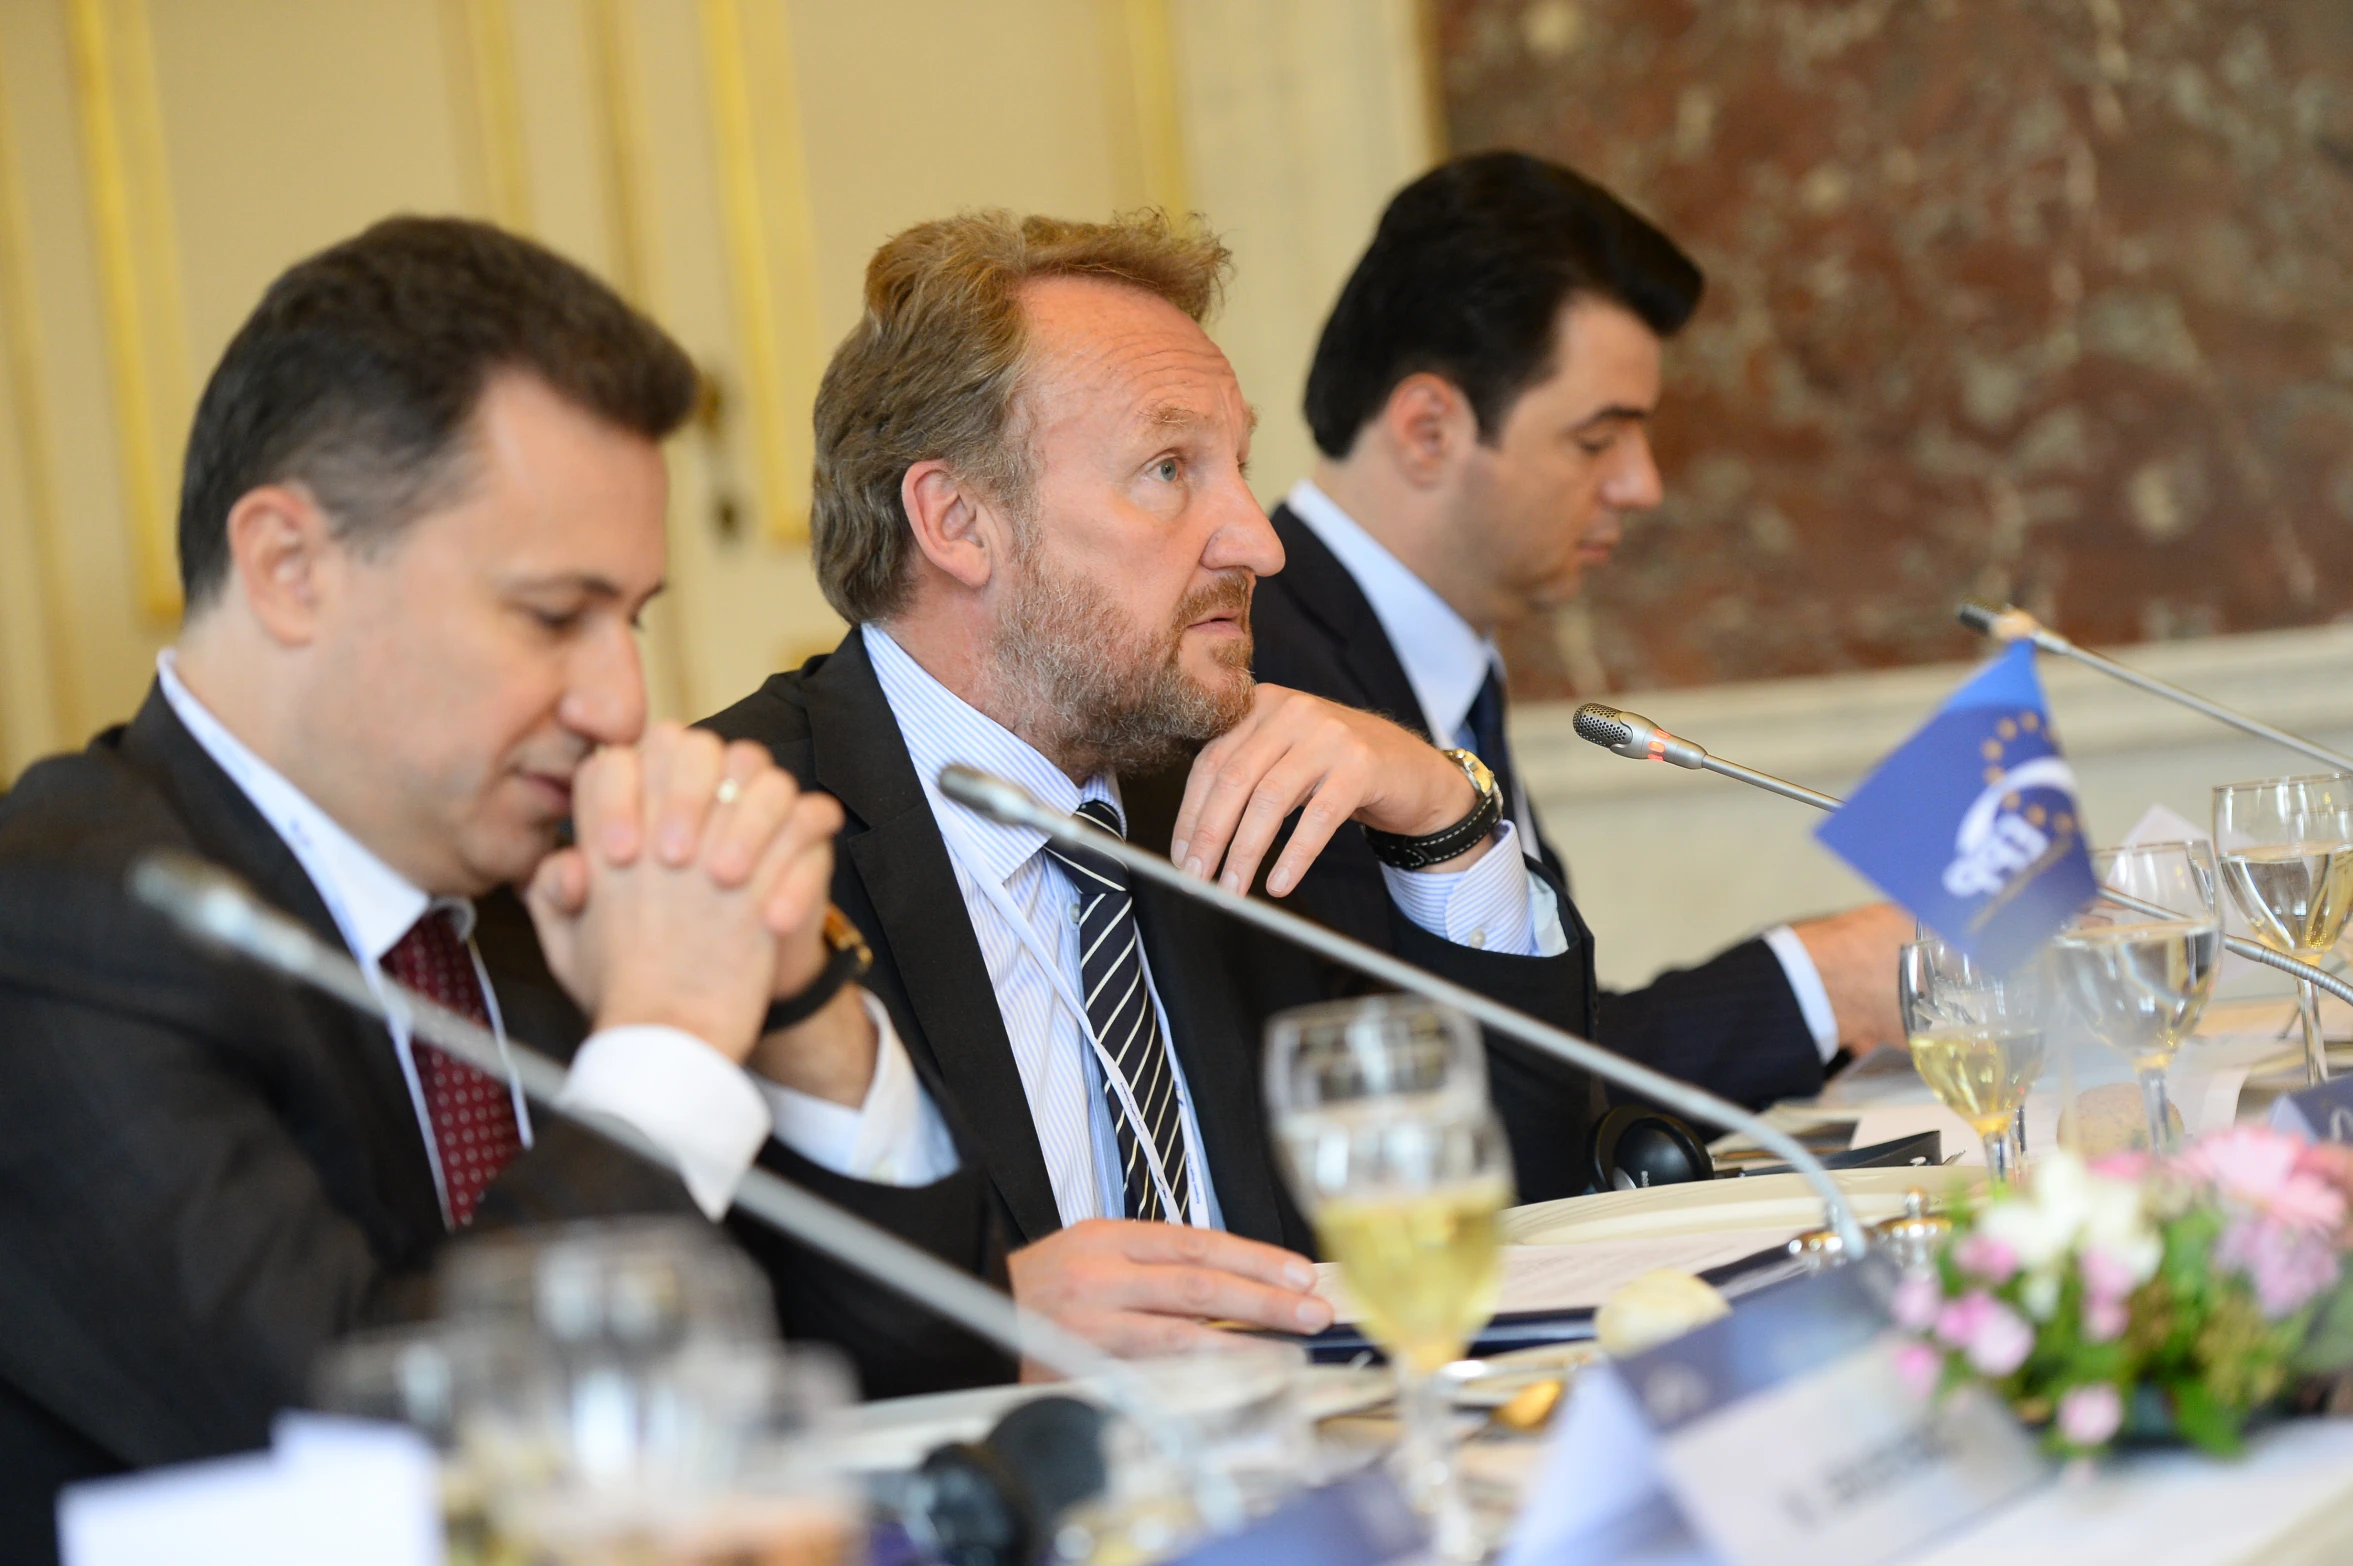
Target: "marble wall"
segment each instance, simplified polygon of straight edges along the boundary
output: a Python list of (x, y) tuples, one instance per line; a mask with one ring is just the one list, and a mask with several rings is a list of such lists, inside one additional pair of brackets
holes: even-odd
[(1434, 11), (1447, 126), (1454, 150), (1513, 145), (1570, 162), (1621, 192), (1687, 244), (1711, 279), (1703, 311), (1673, 349), (1657, 438), (1671, 493), (1572, 609), (1511, 639), (1516, 682), (1536, 697), (1865, 669), (1973, 656), (1949, 609), (1965, 593), (2011, 597), (2087, 643), (2119, 643), (2308, 625), (2353, 616), (2353, 3), (2323, 0), (1437, 0)]

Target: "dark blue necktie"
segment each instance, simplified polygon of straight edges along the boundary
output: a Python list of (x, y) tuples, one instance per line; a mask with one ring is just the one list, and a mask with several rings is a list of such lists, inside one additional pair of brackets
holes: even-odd
[[(1484, 762), (1496, 780), (1506, 819), (1513, 817), (1516, 807), (1515, 775), (1505, 736), (1506, 697), (1500, 673), (1491, 661), (1487, 673), (1470, 709), (1467, 720), (1474, 753)], [(1521, 852), (1535, 854), (1533, 843), (1522, 843)]]
[[(1142, 1119), (1141, 1128), (1128, 1114), (1122, 1097), (1107, 1074), (1104, 1087), (1123, 1173), (1126, 1217), (1185, 1223), (1190, 1209), (1187, 1139), (1173, 1071), (1144, 969), (1132, 898), (1125, 870), (1107, 856), (1050, 842), (1045, 850), (1072, 883), (1078, 897), (1082, 976), (1088, 1023), (1111, 1066), (1124, 1081)], [(1088, 799), (1077, 811), (1098, 827), (1125, 837), (1118, 811), (1106, 801)], [(1142, 1150), (1147, 1138), (1165, 1173), (1177, 1210), (1166, 1211)]]

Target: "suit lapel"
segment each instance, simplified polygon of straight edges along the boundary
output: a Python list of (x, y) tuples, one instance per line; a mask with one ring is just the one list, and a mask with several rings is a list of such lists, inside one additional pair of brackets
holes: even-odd
[(1367, 598), (1337, 556), (1286, 506), (1278, 506), (1271, 519), (1287, 556), (1278, 578), (1301, 611), (1319, 623), (1339, 648), (1338, 663), (1356, 687), (1349, 704), (1385, 715), (1427, 738), (1425, 715), (1396, 651)]
[(896, 985), (913, 1026), (903, 1040), (922, 1066), (944, 1084), (959, 1113), (959, 1132), (976, 1150), (1025, 1244), (1060, 1228), (1059, 1212), (1019, 1070), (946, 846), (856, 630), (803, 683), (815, 780), (842, 803), (852, 820), (843, 849), (880, 926), (876, 976)]
[[(201, 854), (243, 879), (269, 904), (290, 915), (336, 951), (345, 951), (343, 936), (310, 877), (276, 831), (180, 722), (158, 688), (153, 688), (124, 736), (124, 759), (155, 776), (177, 804)], [(438, 1236), (444, 1229), (434, 1182), (407, 1082), (385, 1027), (324, 994), (296, 991), (295, 999), (313, 1021), (323, 1069), (341, 1076), (349, 1088), (342, 1098), (372, 1147), (376, 1192), (407, 1233)]]

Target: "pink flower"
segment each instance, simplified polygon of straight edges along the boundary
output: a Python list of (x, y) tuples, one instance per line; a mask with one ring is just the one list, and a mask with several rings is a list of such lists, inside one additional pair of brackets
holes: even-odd
[(1915, 1340), (1903, 1342), (1895, 1351), (1894, 1369), (1907, 1391), (1923, 1400), (1933, 1393), (1941, 1373), (1942, 1356), (1926, 1343)]
[(2252, 1282), (2260, 1309), (2268, 1319), (2278, 1320), (2294, 1313), (2339, 1280), (2341, 1263), (2330, 1236), (2261, 1217), (2243, 1217), (2227, 1225), (2212, 1254), (2215, 1265), (2238, 1272)]
[(1951, 1347), (1964, 1351), (1970, 1364), (1985, 1376), (1997, 1378), (2008, 1375), (2022, 1364), (2033, 1346), (2033, 1329), (2018, 1313), (1983, 1291), (1975, 1291), (1946, 1305), (1938, 1315), (1934, 1335)]
[(2129, 1322), (2129, 1311), (2123, 1299), (2109, 1295), (2087, 1294), (2084, 1299), (2082, 1314), (2084, 1334), (2087, 1341), (2094, 1343), (2110, 1342), (2121, 1336)]
[(1967, 1358), (1973, 1367), (1990, 1378), (2006, 1377), (2023, 1363), (2035, 1344), (2033, 1329), (2020, 1315), (2005, 1305), (1995, 1303), (1979, 1324), (1977, 1332), (1967, 1348)]
[(2210, 1183), (2225, 1200), (2248, 1206), (2277, 1221), (2302, 1229), (2333, 1232), (2344, 1220), (2347, 1202), (2342, 1190), (2310, 1166), (2299, 1140), (2262, 1126), (2239, 1126), (2203, 1139), (2179, 1158), (2180, 1167), (2192, 1177)]
[(1960, 1269), (1998, 1287), (2015, 1275), (2018, 1267), (2018, 1253), (2009, 1243), (1980, 1231), (1972, 1231), (1955, 1246), (1954, 1259)]
[(2126, 1150), (2105, 1155), (2093, 1161), (2089, 1167), (2091, 1173), (2106, 1178), (2137, 1183), (2148, 1171), (2153, 1161), (2151, 1155), (2144, 1151)]
[(2102, 1247), (2087, 1247), (2080, 1256), (2080, 1268), (2087, 1294), (2109, 1299), (2120, 1299), (2132, 1292), (2137, 1282), (2132, 1267)]
[(1906, 1330), (1917, 1333), (1929, 1330), (1938, 1319), (1942, 1300), (1941, 1288), (1934, 1276), (1915, 1273), (1906, 1276), (1897, 1284), (1889, 1304), (1894, 1321)]
[(2105, 1382), (2080, 1385), (2069, 1389), (2059, 1400), (2056, 1415), (2059, 1432), (2066, 1441), (2078, 1447), (2097, 1447), (2110, 1440), (2121, 1425), (2123, 1407), (2120, 1393), (2114, 1385)]

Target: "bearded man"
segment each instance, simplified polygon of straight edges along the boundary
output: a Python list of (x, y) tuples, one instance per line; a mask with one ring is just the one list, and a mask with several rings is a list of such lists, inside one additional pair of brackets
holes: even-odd
[[(1120, 1352), (1170, 1350), (1218, 1318), (1296, 1332), (1328, 1324), (1306, 1257), (1313, 1237), (1279, 1178), (1260, 1095), (1259, 1040), (1271, 1012), (1357, 990), (1354, 977), (1031, 830), (995, 824), (942, 797), (935, 780), (946, 763), (971, 763), (1158, 848), (1196, 874), (1236, 887), (1286, 894), (1336, 833), (1364, 828), (1387, 857), (1388, 933), (1401, 956), (1563, 1026), (1591, 1028), (1591, 942), (1565, 897), (1524, 858), (1485, 769), (1384, 719), (1250, 679), (1249, 600), (1284, 555), (1244, 476), (1252, 417), (1231, 368), (1200, 325), (1221, 288), (1228, 253), (1212, 238), (1152, 215), (1100, 226), (982, 212), (916, 227), (888, 241), (869, 264), (863, 319), (835, 353), (819, 394), (812, 530), (821, 586), (853, 628), (840, 645), (708, 721), (724, 737), (765, 743), (780, 765), (845, 809), (832, 893), (874, 949), (869, 985), (895, 1019), (881, 1053), (905, 1052), (930, 1090), (838, 1113), (841, 1141), (917, 1180), (957, 1152), (943, 1122), (970, 1129), (963, 1155), (989, 1183), (1014, 1251), (1017, 1296)], [(1577, 1190), (1593, 1094), (1581, 1072), (1490, 1039), (1490, 1071), (1527, 1200)], [(1192, 756), (1157, 826), (1123, 811), (1122, 785)]]

